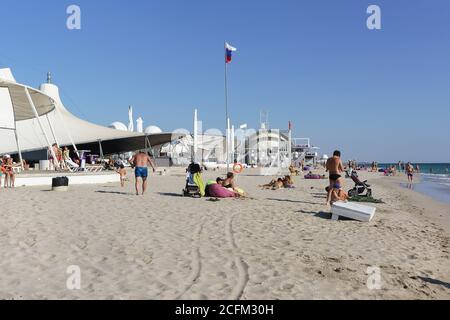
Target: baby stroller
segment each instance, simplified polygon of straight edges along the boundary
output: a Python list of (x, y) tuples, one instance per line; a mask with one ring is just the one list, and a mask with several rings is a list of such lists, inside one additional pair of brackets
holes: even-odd
[(183, 196), (188, 196), (196, 198), (200, 198), (202, 196), (201, 193), (200, 186), (197, 185), (194, 180), (194, 176), (202, 171), (200, 165), (195, 163), (191, 163), (188, 167), (186, 171), (186, 185), (184, 190), (183, 188)]
[(356, 171), (352, 171), (349, 175), (354, 182), (355, 184), (354, 188), (348, 191), (348, 193), (349, 197), (353, 197), (359, 195), (363, 195), (364, 192), (366, 192), (365, 196), (370, 197), (372, 196), (372, 189), (371, 189), (369, 184), (367, 184), (367, 180), (362, 182), (360, 180)]

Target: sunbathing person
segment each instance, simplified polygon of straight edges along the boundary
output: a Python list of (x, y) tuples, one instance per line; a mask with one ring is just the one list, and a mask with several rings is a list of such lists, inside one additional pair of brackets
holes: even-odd
[(284, 177), (283, 182), (283, 187), (286, 188), (295, 188), (294, 183), (294, 182), (291, 177), (292, 176), (288, 175)]
[(261, 187), (263, 189), (270, 189), (274, 187), (277, 182), (277, 180), (273, 179), (270, 183), (262, 185), (259, 185), (259, 187)]
[(284, 188), (284, 180), (282, 178), (278, 178), (273, 187), (272, 186), (272, 190), (275, 190)]
[(231, 172), (229, 172), (226, 179), (222, 181), (222, 186), (226, 188), (226, 189), (230, 189), (234, 191), (236, 187), (234, 180), (234, 174)]
[(293, 175), (299, 176), (297, 175), (301, 174), (299, 172), (299, 170), (295, 169), (295, 168), (292, 164), (289, 168), (290, 173)]

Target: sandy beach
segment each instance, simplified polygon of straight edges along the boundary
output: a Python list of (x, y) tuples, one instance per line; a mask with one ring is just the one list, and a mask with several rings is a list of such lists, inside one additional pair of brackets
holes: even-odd
[[(374, 198), (380, 198), (386, 203), (376, 204), (377, 212), (373, 222), (365, 223), (350, 220), (332, 221), (325, 200), (326, 180), (305, 180), (301, 177), (294, 177), (297, 189), (261, 190), (257, 185), (269, 182), (271, 177), (256, 176), (250, 169), (237, 178), (237, 183), (255, 199), (213, 201), (180, 197), (184, 182), (183, 169), (170, 169), (165, 176), (151, 175), (148, 195), (134, 196), (132, 180), (123, 188), (118, 184), (71, 186), (68, 193), (55, 193), (44, 187), (18, 188), (14, 190), (0, 190), (2, 205), (0, 213), (0, 299), (450, 299), (450, 206), (399, 186), (401, 178), (386, 178), (374, 173), (362, 173), (361, 177), (373, 184)], [(67, 268), (73, 264), (81, 269), (81, 290), (70, 290), (66, 288)], [(381, 290), (371, 290), (367, 287), (368, 267), (379, 267), (381, 271)], [(204, 173), (204, 180), (214, 178), (220, 173), (208, 171)], [(345, 190), (352, 188), (352, 182), (346, 179)]]

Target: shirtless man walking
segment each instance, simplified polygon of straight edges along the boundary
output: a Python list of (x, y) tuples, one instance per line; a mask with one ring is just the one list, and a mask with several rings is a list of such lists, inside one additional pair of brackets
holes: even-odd
[(341, 182), (342, 182), (341, 175), (344, 171), (344, 168), (341, 159), (341, 152), (339, 151), (335, 151), (332, 158), (329, 158), (326, 164), (326, 169), (329, 173), (329, 182), (330, 184), (328, 190), (327, 201), (327, 205), (330, 205), (331, 197), (332, 192), (334, 188), (339, 189), (342, 187)]
[(136, 182), (135, 180), (136, 195), (139, 195), (139, 184), (140, 178), (142, 181), (142, 194), (143, 196), (147, 189), (148, 167), (147, 169), (149, 163), (152, 168), (154, 173), (156, 170), (152, 160), (148, 154), (142, 151), (137, 152), (131, 160), (135, 168), (135, 174)]

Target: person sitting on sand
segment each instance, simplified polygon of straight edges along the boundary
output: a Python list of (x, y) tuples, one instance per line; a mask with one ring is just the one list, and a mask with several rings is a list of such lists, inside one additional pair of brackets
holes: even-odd
[(283, 182), (283, 187), (286, 188), (295, 188), (294, 183), (290, 175), (288, 175), (284, 177)]
[(224, 181), (223, 179), (222, 186), (228, 189), (230, 189), (234, 191), (236, 187), (234, 180), (234, 174), (232, 172), (230, 172), (226, 174), (228, 175)]
[(118, 170), (117, 169), (117, 173), (120, 175), (120, 179), (121, 187), (124, 187), (126, 179), (126, 175), (127, 173), (124, 165), (122, 164), (121, 164)]
[(207, 197), (211, 197), (210, 188), (212, 184), (222, 185), (222, 184), (224, 180), (222, 178), (218, 177), (217, 178), (215, 182), (212, 181), (208, 183), (205, 187), (205, 196)]
[(299, 170), (295, 169), (295, 168), (292, 164), (289, 168), (290, 173), (293, 175), (298, 176), (300, 174)]
[(340, 201), (347, 201), (349, 197), (347, 193), (343, 190), (341, 184), (337, 182), (336, 182), (331, 189), (330, 203), (331, 205), (335, 202)]
[(284, 188), (284, 180), (282, 178), (278, 178), (272, 188), (272, 190), (276, 190)]

